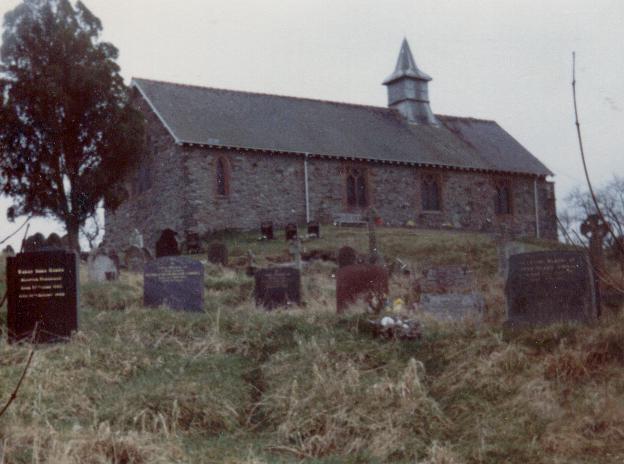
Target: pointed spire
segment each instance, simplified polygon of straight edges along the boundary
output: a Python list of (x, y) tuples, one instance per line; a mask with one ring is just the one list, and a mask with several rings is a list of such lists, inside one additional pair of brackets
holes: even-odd
[(430, 108), (428, 92), (428, 83), (433, 79), (417, 68), (408, 43), (405, 38), (402, 43), (395, 70), (383, 83), (388, 89), (388, 106), (399, 111), (408, 122), (415, 124), (438, 125), (438, 122)]
[(406, 38), (404, 38), (402, 44), (396, 66), (394, 72), (382, 83), (385, 85), (403, 77), (408, 77), (428, 81), (433, 80), (430, 76), (418, 69), (413, 57), (412, 53)]

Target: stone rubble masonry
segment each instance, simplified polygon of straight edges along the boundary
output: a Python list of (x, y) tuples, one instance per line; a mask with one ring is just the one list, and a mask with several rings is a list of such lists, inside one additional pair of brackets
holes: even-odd
[[(182, 239), (188, 229), (202, 234), (224, 229), (259, 230), (261, 221), (272, 221), (277, 231), (290, 222), (305, 224), (304, 158), (300, 155), (274, 154), (266, 152), (231, 150), (178, 145), (153, 112), (142, 103), (148, 126), (148, 153), (141, 155), (143, 167), (149, 174), (151, 188), (139, 193), (134, 189), (136, 173), (128, 175), (123, 182), (130, 197), (115, 211), (105, 211), (106, 242), (116, 249), (125, 249), (135, 227), (143, 234), (146, 247), (153, 250), (161, 230), (171, 227)], [(335, 213), (347, 212), (345, 171), (349, 167), (359, 167), (366, 170), (370, 200), (385, 224), (398, 226), (412, 220), (417, 227), (440, 228), (505, 234), (520, 237), (534, 237), (536, 233), (534, 197), (534, 177), (517, 175), (503, 175), (374, 163), (350, 162), (327, 158), (309, 157), (308, 162), (309, 194), (311, 219), (330, 224)], [(540, 177), (537, 181), (540, 237), (555, 240), (557, 236), (554, 184)], [(422, 211), (420, 193), (421, 177), (426, 174), (435, 174), (441, 185), (441, 212)], [(503, 178), (510, 182), (512, 193), (512, 215), (496, 215), (494, 209), (495, 182)], [(216, 182), (216, 166), (219, 156), (226, 161), (229, 191), (227, 196), (218, 196)]]

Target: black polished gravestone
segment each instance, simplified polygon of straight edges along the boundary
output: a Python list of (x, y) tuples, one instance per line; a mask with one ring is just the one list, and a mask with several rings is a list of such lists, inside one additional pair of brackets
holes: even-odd
[(144, 305), (150, 307), (167, 306), (172, 309), (199, 312), (203, 311), (204, 283), (204, 268), (201, 262), (187, 257), (168, 257), (158, 258), (145, 264), (144, 269)]
[(48, 343), (67, 340), (78, 327), (77, 254), (62, 250), (21, 253), (14, 257), (7, 257), (8, 312), (7, 316), (9, 341), (13, 342), (30, 339), (38, 343)]
[(301, 301), (301, 282), (299, 270), (291, 267), (276, 267), (257, 270), (254, 275), (255, 279), (255, 300), (257, 306), (263, 306), (267, 309), (270, 310), (280, 306), (286, 306), (290, 304), (300, 305)]
[(177, 232), (171, 229), (164, 229), (156, 243), (156, 256), (157, 258), (169, 256), (176, 256), (180, 255), (179, 245), (176, 238)]
[(588, 323), (594, 321), (597, 316), (595, 293), (592, 272), (587, 256), (583, 253), (574, 251), (545, 251), (513, 255), (509, 259), (509, 268), (505, 291), (507, 298), (508, 319), (506, 326), (544, 325), (560, 322), (577, 322)]

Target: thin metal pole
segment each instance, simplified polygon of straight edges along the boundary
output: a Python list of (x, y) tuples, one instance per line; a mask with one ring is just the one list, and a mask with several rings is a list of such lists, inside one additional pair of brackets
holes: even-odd
[(309, 196), (309, 192), (308, 169), (308, 153), (304, 153), (304, 174), (305, 192), (305, 196), (306, 218), (306, 223), (310, 223), (310, 213)]
[(534, 204), (535, 214), (536, 232), (536, 236), (539, 240), (541, 234), (540, 233), (540, 225), (539, 216), (538, 203), (539, 205), (538, 199), (538, 195), (537, 178), (535, 178), (534, 181)]

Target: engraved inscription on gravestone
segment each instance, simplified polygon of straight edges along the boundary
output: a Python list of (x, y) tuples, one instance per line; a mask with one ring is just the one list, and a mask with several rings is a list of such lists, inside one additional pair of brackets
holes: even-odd
[(45, 343), (59, 341), (69, 338), (78, 328), (77, 256), (73, 253), (60, 250), (28, 253), (21, 253), (14, 257), (7, 258), (8, 311), (7, 317), (9, 340), (13, 342), (33, 337), (33, 332), (36, 327), (35, 341)]
[(174, 310), (182, 310), (199, 312), (203, 311), (204, 283), (204, 268), (200, 261), (185, 257), (162, 257), (146, 263), (144, 269), (144, 305), (152, 307), (167, 306)]
[(509, 271), (506, 286), (508, 317), (507, 324), (547, 324), (559, 322), (572, 321), (588, 323), (597, 317), (592, 271), (587, 257), (584, 253), (573, 251), (546, 251), (521, 254), (511, 256), (509, 262)]
[(290, 304), (295, 304), (299, 305), (301, 302), (301, 286), (300, 273), (298, 269), (287, 267), (277, 267), (275, 268), (260, 269), (255, 272), (255, 298), (257, 306), (263, 306), (269, 310), (279, 306), (284, 306)]

